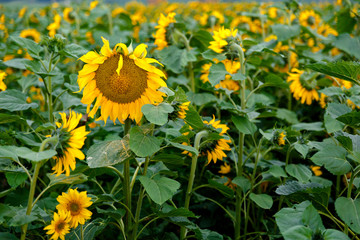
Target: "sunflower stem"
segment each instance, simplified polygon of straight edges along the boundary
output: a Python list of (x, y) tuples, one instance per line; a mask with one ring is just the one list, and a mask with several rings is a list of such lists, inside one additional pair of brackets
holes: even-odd
[[(235, 222), (235, 240), (239, 240), (241, 235), (241, 212), (242, 204), (241, 193), (240, 191), (236, 191), (236, 207), (235, 211), (236, 215)], [(239, 144), (238, 148), (239, 150), (238, 154), (237, 169), (237, 177), (243, 176), (242, 175), (243, 171), (242, 167), (243, 163), (244, 141), (244, 137), (245, 137), (244, 133), (239, 132)], [(237, 45), (233, 44), (232, 47), (234, 47), (238, 52), (240, 64), (241, 65), (240, 70), (243, 75), (245, 75), (246, 74), (245, 63), (244, 53), (241, 47)], [(241, 89), (240, 93), (241, 105), (241, 110), (245, 110), (246, 106), (246, 95), (245, 97), (246, 84), (245, 80), (240, 81)]]
[[(123, 172), (124, 177), (123, 188), (125, 199), (125, 204), (127, 207), (128, 213), (127, 211), (125, 225), (125, 230), (126, 232), (130, 231), (131, 227), (131, 198), (130, 179), (130, 159), (126, 159), (124, 163), (124, 174)], [(130, 120), (129, 118), (125, 120), (124, 131), (124, 136), (129, 133), (129, 132), (131, 128), (131, 118)]]
[[(193, 184), (194, 182), (196, 169), (198, 156), (199, 155), (193, 154), (192, 159), (191, 167), (188, 185), (185, 199), (184, 208), (188, 210), (189, 208), (190, 200), (193, 188)], [(200, 144), (200, 142), (202, 138), (207, 136), (208, 134), (209, 133), (205, 130), (202, 131), (196, 134), (194, 142), (194, 146), (196, 150), (199, 150)], [(185, 227), (181, 227), (180, 236), (180, 240), (182, 240), (186, 238), (187, 230)]]
[[(31, 178), (30, 188), (28, 200), (26, 215), (30, 215), (33, 207), (33, 202), (36, 186), (36, 184), (40, 169), (44, 161), (38, 161), (40, 162), (36, 162), (34, 171), (32, 179)], [(49, 143), (55, 141), (59, 140), (58, 139), (57, 137), (51, 137), (53, 138), (48, 138), (43, 141), (40, 147), (39, 152), (45, 151), (44, 150), (45, 148), (48, 142)], [(28, 228), (28, 224), (24, 224), (22, 227), (21, 236), (21, 240), (25, 240), (26, 236), (27, 228)]]
[(84, 231), (82, 223), (80, 226), (80, 239), (83, 240), (84, 240)]

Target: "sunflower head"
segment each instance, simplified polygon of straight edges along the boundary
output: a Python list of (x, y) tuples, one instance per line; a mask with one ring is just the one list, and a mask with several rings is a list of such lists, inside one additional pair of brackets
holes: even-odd
[(40, 42), (41, 38), (41, 34), (35, 29), (25, 29), (20, 32), (20, 37), (24, 38), (28, 38), (38, 43)]
[(217, 172), (223, 174), (228, 174), (231, 170), (231, 169), (230, 165), (225, 162), (223, 163), (225, 164), (220, 166), (220, 170)]
[(7, 73), (0, 70), (0, 91), (5, 91), (7, 88), (6, 83), (5, 85), (4, 80), (7, 75)]
[(77, 189), (69, 189), (69, 193), (62, 193), (62, 195), (58, 196), (57, 200), (59, 203), (56, 207), (58, 211), (62, 211), (68, 213), (69, 215), (69, 223), (71, 228), (75, 228), (80, 224), (84, 224), (86, 220), (88, 220), (91, 218), (92, 212), (86, 208), (92, 205), (91, 198), (86, 196), (87, 195), (86, 191), (80, 192), (77, 191)]
[[(106, 121), (109, 117), (114, 123), (117, 119), (122, 123), (128, 118), (135, 120), (138, 124), (142, 117), (141, 107), (146, 104), (154, 104), (161, 103), (165, 94), (156, 89), (167, 86), (162, 78), (166, 78), (162, 71), (151, 65), (151, 63), (157, 63), (161, 65), (157, 60), (150, 58), (146, 58), (147, 52), (145, 44), (141, 44), (133, 51), (124, 44), (120, 43), (115, 46), (113, 50), (110, 49), (108, 40), (102, 38), (104, 43), (99, 53), (90, 51), (79, 59), (86, 63), (81, 71), (79, 71), (78, 80), (80, 91), (84, 89), (83, 94), (82, 103), (88, 104), (87, 111), (92, 118), (101, 106), (101, 115), (99, 119)], [(91, 110), (91, 104), (95, 101), (94, 105)]]
[(168, 46), (170, 35), (174, 27), (172, 24), (176, 22), (175, 17), (176, 13), (172, 12), (171, 12), (166, 16), (161, 13), (158, 21), (158, 25), (155, 27), (157, 30), (154, 36), (155, 40), (154, 44), (157, 45), (157, 49), (160, 50)]
[(86, 140), (86, 135), (90, 133), (86, 131), (85, 126), (77, 127), (83, 115), (70, 110), (68, 118), (65, 112), (60, 113), (62, 121), (56, 123), (57, 127), (57, 132), (59, 139), (60, 144), (58, 145), (56, 150), (58, 154), (54, 157), (57, 162), (53, 168), (54, 172), (57, 176), (64, 172), (65, 172), (66, 176), (70, 176), (70, 168), (74, 171), (76, 164), (76, 158), (82, 160), (86, 157), (80, 150), (84, 144), (85, 138)]
[(301, 12), (300, 11), (299, 21), (301, 25), (306, 27), (307, 26), (313, 29), (314, 29), (320, 25), (321, 19), (319, 15), (312, 10), (305, 10)]
[(69, 223), (70, 219), (70, 213), (66, 211), (60, 210), (59, 209), (58, 213), (54, 213), (54, 218), (51, 222), (51, 224), (45, 227), (44, 230), (48, 230), (46, 234), (51, 235), (52, 233), (52, 237), (49, 239), (53, 239), (56, 240), (59, 238), (63, 240), (65, 239), (65, 235), (70, 232), (70, 227)]
[(281, 131), (278, 135), (277, 139), (278, 141), (278, 145), (281, 146), (285, 145), (285, 139), (286, 135), (284, 131)]
[(218, 53), (220, 53), (228, 51), (228, 47), (234, 42), (235, 43), (240, 44), (238, 35), (237, 34), (237, 29), (226, 29), (222, 26), (218, 31), (214, 31), (213, 39), (215, 40), (210, 42), (210, 46), (208, 48)]
[(174, 111), (173, 112), (169, 114), (169, 119), (174, 120), (178, 119), (176, 118), (185, 119), (186, 115), (186, 111), (190, 110), (189, 109), (189, 107), (190, 101), (186, 102), (182, 102), (184, 103), (178, 102), (173, 102), (172, 105), (174, 109)]
[(70, 23), (74, 23), (75, 21), (75, 17), (72, 11), (73, 11), (73, 8), (69, 7), (66, 7), (63, 12), (63, 14), (64, 20)]
[(322, 174), (321, 167), (319, 166), (310, 166), (311, 169), (315, 175), (316, 176), (321, 176)]

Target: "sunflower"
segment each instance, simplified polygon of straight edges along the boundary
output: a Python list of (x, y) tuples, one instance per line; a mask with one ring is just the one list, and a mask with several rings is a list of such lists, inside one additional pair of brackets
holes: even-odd
[(186, 102), (185, 102), (181, 104), (178, 106), (179, 110), (177, 113), (179, 118), (182, 119), (184, 119), (186, 116), (186, 111), (190, 110), (189, 109), (189, 107), (190, 101)]
[(165, 16), (162, 14), (160, 14), (160, 17), (158, 21), (158, 25), (155, 27), (157, 30), (154, 36), (155, 37), (155, 41), (154, 44), (157, 45), (157, 49), (160, 50), (168, 46), (168, 28), (171, 23), (175, 23), (176, 21), (174, 17), (175, 17), (176, 13), (172, 12), (171, 12), (166, 16)]
[(87, 33), (86, 31), (85, 37), (86, 35), (86, 40), (91, 44), (95, 44), (95, 40), (94, 40), (92, 32), (88, 31)]
[(39, 43), (41, 38), (41, 34), (35, 29), (24, 29), (26, 30), (22, 30), (20, 34), (20, 37), (25, 38), (29, 38), (36, 42), (37, 43)]
[(6, 72), (0, 71), (0, 91), (5, 91), (7, 88), (6, 84), (4, 82), (5, 77), (7, 76)]
[(76, 158), (83, 160), (85, 157), (83, 153), (80, 150), (84, 144), (85, 138), (86, 140), (86, 135), (90, 133), (86, 131), (85, 126), (77, 127), (81, 118), (82, 118), (82, 114), (74, 112), (70, 110), (69, 114), (69, 118), (67, 118), (66, 113), (59, 113), (62, 119), (62, 123), (57, 122), (56, 125), (59, 130), (60, 134), (60, 140), (62, 140), (60, 147), (57, 150), (58, 154), (55, 158), (56, 162), (55, 166), (52, 168), (57, 176), (65, 171), (66, 176), (69, 176), (70, 172), (70, 168), (74, 171), (76, 163)]
[(69, 193), (61, 193), (63, 194), (59, 196), (58, 195), (57, 200), (59, 203), (56, 207), (58, 211), (61, 211), (68, 212), (70, 216), (70, 220), (69, 223), (71, 228), (75, 228), (80, 224), (84, 224), (86, 220), (88, 220), (91, 218), (92, 212), (86, 208), (92, 205), (91, 198), (86, 196), (87, 195), (86, 191), (80, 192), (77, 191), (77, 189), (69, 189)]
[(91, 1), (90, 4), (89, 10), (91, 11), (92, 10), (98, 5), (99, 1), (95, 0), (96, 1)]
[(321, 176), (322, 175), (322, 171), (320, 169), (322, 168), (319, 166), (310, 166), (311, 169), (315, 175), (316, 176)]
[[(135, 120), (138, 124), (142, 117), (141, 107), (146, 104), (153, 104), (162, 102), (164, 94), (156, 89), (167, 86), (162, 78), (166, 78), (163, 72), (149, 63), (156, 63), (161, 64), (157, 60), (150, 58), (146, 58), (147, 53), (145, 44), (141, 44), (131, 53), (124, 43), (117, 44), (111, 51), (108, 40), (102, 38), (104, 44), (99, 54), (93, 51), (89, 52), (79, 59), (86, 63), (81, 71), (79, 71), (78, 82), (80, 90), (84, 89), (81, 103), (88, 104), (87, 111), (90, 117), (94, 116), (101, 105), (101, 115), (100, 119), (104, 120), (106, 125), (108, 117), (115, 122), (117, 118), (121, 123), (128, 118)], [(91, 111), (90, 108), (96, 97), (96, 101)]]
[(54, 22), (50, 24), (47, 28), (48, 31), (49, 29), (49, 35), (50, 37), (54, 37), (55, 33), (56, 35), (56, 29), (57, 31), (60, 27), (61, 20), (61, 16), (58, 14), (56, 14), (53, 19), (54, 21)]
[(222, 164), (220, 167), (220, 170), (217, 172), (223, 174), (228, 174), (231, 170), (230, 164), (229, 166), (225, 161), (223, 166)]
[(63, 14), (64, 20), (70, 23), (74, 23), (75, 21), (75, 19), (72, 13), (73, 9), (74, 8), (68, 7), (66, 7), (63, 12)]
[(285, 139), (286, 133), (285, 135), (284, 131), (283, 131), (279, 133), (278, 140), (278, 145), (280, 146), (285, 145)]
[(54, 213), (54, 218), (51, 222), (51, 224), (45, 227), (44, 230), (48, 230), (46, 234), (50, 235), (53, 234), (51, 238), (50, 239), (56, 240), (59, 238), (62, 240), (66, 239), (65, 238), (65, 235), (70, 232), (70, 227), (69, 223), (70, 219), (70, 213), (65, 211), (60, 210), (59, 213)]
[(213, 37), (214, 39), (215, 40), (210, 42), (210, 46), (208, 48), (218, 53), (222, 53), (224, 51), (224, 47), (228, 45), (228, 41), (237, 36), (237, 29), (226, 29), (223, 27), (218, 30), (219, 31), (214, 31), (214, 35)]
[(328, 37), (330, 34), (334, 36), (338, 36), (338, 32), (334, 29), (332, 28), (327, 24), (323, 24), (319, 26), (317, 30), (318, 33), (325, 37)]
[(20, 10), (18, 13), (18, 17), (21, 18), (24, 16), (27, 10), (27, 7), (25, 7), (21, 9)]
[[(221, 80), (219, 84), (215, 85), (215, 88), (225, 88), (230, 90), (235, 91), (239, 90), (240, 88), (238, 81), (235, 81), (231, 79), (231, 75), (227, 74), (226, 74), (224, 80)], [(228, 59), (226, 59), (221, 62), (225, 65), (226, 70), (231, 74), (237, 73), (241, 66), (239, 61), (232, 61)], [(202, 66), (201, 74), (200, 78), (203, 82), (204, 83), (209, 82), (209, 78), (208, 78), (212, 64), (213, 63), (207, 63)]]
[(301, 12), (300, 13), (299, 19), (300, 25), (307, 27), (305, 26), (308, 26), (313, 29), (314, 29), (320, 25), (321, 19), (319, 15), (312, 10), (305, 10)]
[(298, 100), (301, 98), (301, 103), (303, 104), (306, 102), (307, 105), (311, 105), (313, 100), (318, 101), (319, 101), (319, 95), (315, 88), (316, 88), (313, 83), (309, 82), (302, 78), (304, 71), (299, 70), (295, 68), (293, 68), (288, 74), (287, 82), (291, 82), (290, 87), (290, 91), (292, 92), (295, 99)]
[[(232, 141), (223, 138), (218, 140), (211, 142), (205, 146), (200, 150), (201, 154), (207, 156), (208, 161), (208, 165), (212, 160), (215, 164), (217, 161), (217, 159), (223, 160), (223, 156), (224, 157), (228, 156), (224, 153), (224, 150), (229, 151), (231, 150), (229, 145), (227, 144), (231, 142)], [(210, 122), (206, 121), (202, 121), (207, 125), (212, 126), (216, 129), (221, 129), (221, 131), (218, 135), (222, 136), (226, 133), (229, 128), (224, 124), (220, 124), (220, 120), (216, 121), (215, 120), (215, 116), (213, 116), (213, 118)]]

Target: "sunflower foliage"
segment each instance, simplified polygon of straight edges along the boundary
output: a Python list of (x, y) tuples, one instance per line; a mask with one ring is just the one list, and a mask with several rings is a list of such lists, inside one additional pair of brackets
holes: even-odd
[(360, 84), (359, 2), (342, 0), (309, 4), (291, 0), (274, 3), (201, 3), (129, 2), (124, 5), (95, 1), (74, 3), (70, 2), (20, 6), (10, 3), (0, 4), (0, 173), (2, 177), (0, 192), (0, 239), (181, 239), (342, 239), (359, 239), (360, 231), (360, 166), (360, 112)]

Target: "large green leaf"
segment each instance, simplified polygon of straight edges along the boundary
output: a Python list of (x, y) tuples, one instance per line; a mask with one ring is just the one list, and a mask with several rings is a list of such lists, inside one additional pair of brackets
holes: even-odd
[(146, 135), (144, 131), (140, 127), (136, 126), (130, 130), (130, 139), (129, 144), (130, 142), (130, 148), (137, 156), (142, 157), (150, 156), (160, 150), (161, 140), (153, 136), (150, 136)]
[(344, 61), (337, 61), (339, 62), (317, 63), (312, 64), (305, 66), (315, 71), (331, 76), (350, 81), (354, 83), (359, 84), (360, 82), (360, 63), (356, 62)]
[(299, 35), (300, 33), (300, 27), (299, 25), (295, 25), (291, 26), (280, 24), (274, 24), (276, 25), (272, 25), (271, 27), (274, 33), (277, 37), (278, 42), (279, 41), (283, 41)]
[[(104, 229), (107, 225), (107, 221), (104, 221), (106, 220), (100, 218), (96, 218), (90, 222), (86, 222), (82, 228), (84, 232), (83, 233), (83, 239), (90, 240), (94, 239), (97, 233), (98, 233), (104, 230)], [(80, 238), (77, 236), (81, 236), (81, 226), (79, 225), (78, 227), (69, 233), (66, 237), (67, 239), (72, 240), (77, 240)]]
[(164, 125), (168, 120), (168, 114), (174, 111), (174, 109), (170, 104), (166, 103), (161, 103), (157, 105), (147, 104), (143, 105), (141, 109), (147, 120), (152, 123), (159, 125)]
[(69, 185), (74, 184), (79, 184), (87, 181), (87, 176), (81, 173), (73, 174), (66, 176), (65, 174), (61, 174), (58, 176), (48, 173), (47, 175), (50, 180), (49, 186), (53, 186), (59, 184), (65, 184)]
[(193, 62), (197, 60), (197, 59), (193, 51), (188, 51), (185, 49), (180, 49), (176, 46), (172, 45), (172, 46), (167, 47), (158, 52), (160, 58), (162, 63), (170, 70), (178, 74), (183, 72), (185, 67), (187, 66), (188, 62)]
[(6, 171), (5, 176), (9, 185), (13, 188), (15, 188), (24, 182), (28, 177), (28, 175), (24, 172), (7, 172)]
[(77, 44), (73, 43), (66, 45), (64, 49), (62, 50), (64, 54), (70, 57), (72, 57), (78, 59), (82, 56), (86, 54), (88, 51), (88, 50)]
[(299, 181), (304, 183), (307, 182), (308, 182), (312, 175), (312, 173), (310, 169), (304, 165), (300, 164), (290, 164), (286, 166), (286, 172), (291, 176), (295, 178)]
[(251, 122), (250, 121), (247, 117), (240, 116), (234, 115), (232, 116), (232, 120), (235, 126), (241, 133), (253, 135), (256, 132), (257, 128), (255, 124)]
[(312, 238), (313, 232), (309, 227), (299, 225), (291, 227), (284, 232), (282, 233), (285, 240), (312, 240)]
[(260, 207), (264, 209), (269, 209), (271, 208), (273, 204), (273, 200), (271, 196), (266, 194), (258, 194), (250, 193), (249, 198), (253, 201)]
[(30, 39), (26, 38), (23, 38), (15, 36), (12, 36), (9, 38), (21, 47), (27, 49), (30, 55), (35, 58), (39, 58), (39, 53), (41, 52), (42, 48), (41, 46), (34, 41)]
[(221, 80), (225, 80), (225, 75), (228, 74), (228, 73), (225, 68), (225, 65), (221, 62), (217, 64), (213, 64), (210, 68), (209, 76), (208, 77), (210, 82), (212, 86), (214, 86), (220, 83)]
[(90, 147), (88, 151), (86, 160), (90, 168), (96, 168), (115, 165), (122, 162), (131, 156), (131, 153), (129, 145), (129, 138), (130, 137), (126, 136), (120, 140), (108, 141), (94, 144)]
[(193, 128), (196, 130), (204, 128), (204, 124), (202, 119), (199, 114), (194, 108), (194, 107), (190, 105), (189, 108), (190, 109), (186, 112), (186, 116), (184, 120), (187, 124), (188, 124)]
[(150, 178), (146, 176), (140, 176), (139, 179), (141, 183), (144, 187), (147, 193), (152, 200), (156, 203), (160, 205), (161, 205), (171, 198), (180, 187), (180, 183), (172, 179), (166, 177), (162, 177), (158, 175), (157, 174), (154, 178)]
[(334, 42), (334, 46), (344, 51), (350, 55), (356, 57), (359, 61), (360, 57), (360, 51), (358, 51), (360, 48), (360, 38), (358, 37), (352, 37), (347, 33), (346, 33), (338, 36), (336, 40)]
[(11, 89), (8, 90), (0, 92), (0, 109), (3, 109), (11, 111), (21, 111), (26, 110), (30, 108), (37, 108), (39, 104), (35, 103), (27, 103), (26, 100), (27, 96), (23, 93), (17, 90)]
[(338, 239), (345, 240), (350, 240), (350, 238), (345, 234), (344, 233), (334, 229), (326, 229), (323, 233), (323, 239), (326, 240), (340, 240)]
[(321, 150), (311, 157), (311, 159), (315, 164), (319, 166), (323, 166), (334, 175), (340, 175), (348, 173), (351, 169), (351, 165), (350, 164), (346, 159), (347, 152), (344, 148), (340, 146), (332, 145), (333, 146), (328, 146)]
[(355, 232), (359, 234), (360, 234), (360, 199), (358, 199), (354, 200), (350, 198), (340, 197), (336, 199), (335, 204), (335, 208), (337, 213), (342, 220)]
[(30, 149), (25, 147), (9, 146), (0, 146), (0, 158), (10, 158), (16, 161), (18, 161), (18, 157), (19, 157), (35, 162), (37, 162), (48, 159), (56, 155), (58, 153), (54, 150), (47, 150), (39, 152), (35, 152)]

